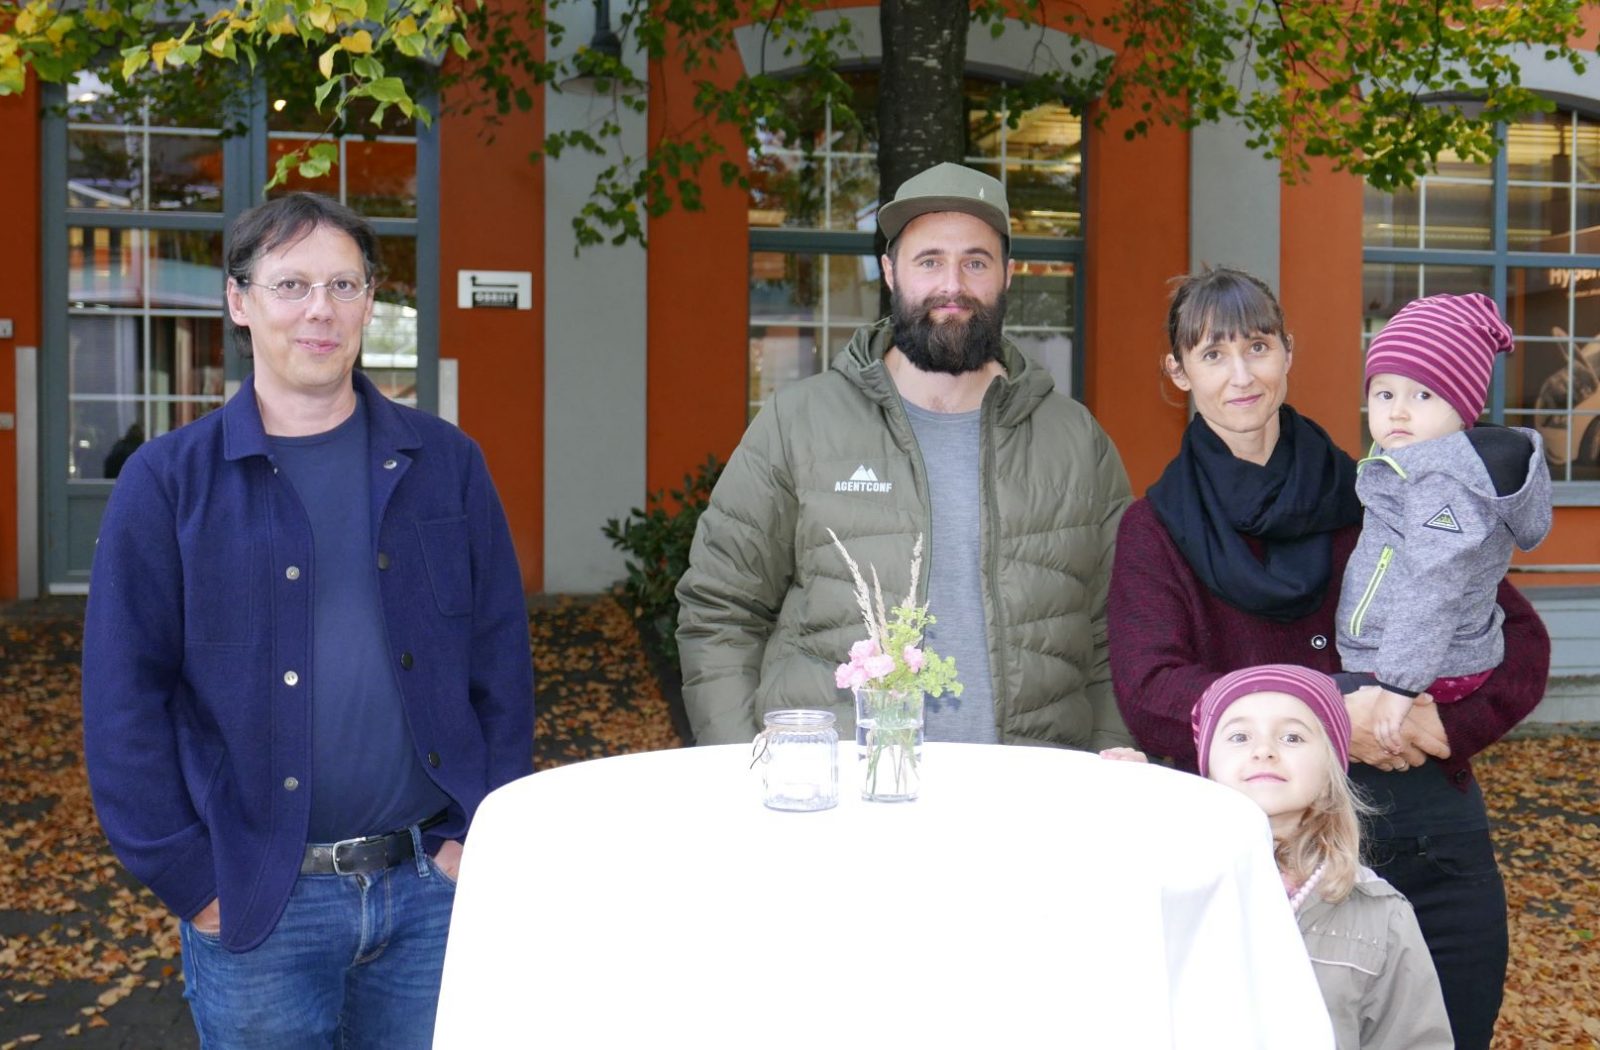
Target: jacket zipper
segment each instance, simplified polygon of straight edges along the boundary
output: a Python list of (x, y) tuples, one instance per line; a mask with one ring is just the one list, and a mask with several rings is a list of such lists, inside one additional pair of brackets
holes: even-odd
[(1359, 637), (1365, 616), (1376, 594), (1393, 556), (1393, 548), (1386, 544), (1382, 549), (1380, 556), (1360, 601), (1353, 612), (1349, 624), (1349, 631), (1352, 637)]
[(993, 417), (998, 410), (991, 401), (992, 390), (986, 393), (980, 408), (980, 499), (983, 513), (980, 519), (980, 599), (985, 612), (985, 640), (989, 650), (991, 689), (997, 743), (1004, 743), (1006, 738), (1004, 724), (1010, 698), (1003, 684), (1008, 680), (1005, 644), (996, 644), (1002, 632), (995, 593), (1000, 578), (996, 498), (993, 487), (996, 475), (994, 466)]

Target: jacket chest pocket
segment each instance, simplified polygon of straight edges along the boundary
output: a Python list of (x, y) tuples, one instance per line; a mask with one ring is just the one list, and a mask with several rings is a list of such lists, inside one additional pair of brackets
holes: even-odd
[(1315, 967), (1330, 967), (1338, 971), (1354, 971), (1372, 978), (1382, 973), (1387, 956), (1387, 945), (1379, 941), (1376, 936), (1348, 929), (1314, 930), (1305, 935), (1308, 953)]
[(446, 616), (465, 616), (472, 612), (472, 572), (467, 517), (462, 517), (416, 522), (416, 528), (433, 595), (439, 612)]

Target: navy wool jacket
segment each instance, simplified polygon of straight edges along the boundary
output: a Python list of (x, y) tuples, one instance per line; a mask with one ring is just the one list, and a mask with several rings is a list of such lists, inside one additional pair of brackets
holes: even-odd
[[(100, 824), (120, 860), (176, 914), (190, 919), (215, 897), (220, 901), (223, 944), (234, 952), (251, 949), (273, 930), (298, 876), (309, 822), (311, 741), (313, 547), (309, 521), (288, 479), (278, 477), (249, 378), (221, 410), (142, 445), (127, 462), (109, 501), (98, 538), (85, 624), (83, 686), (85, 759)], [(451, 801), (446, 822), (429, 830), (428, 848), (465, 835), (477, 805), (491, 789), (531, 772), (533, 688), (526, 606), (507, 524), (479, 447), (451, 424), (388, 401), (358, 372), (353, 379), (368, 408), (372, 529), (385, 632), (417, 756)]]

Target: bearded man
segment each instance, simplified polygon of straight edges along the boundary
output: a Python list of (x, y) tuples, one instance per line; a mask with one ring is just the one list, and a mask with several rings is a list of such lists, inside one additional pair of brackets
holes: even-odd
[[(1096, 750), (1129, 741), (1112, 694), (1106, 648), (1105, 603), (1117, 525), (1130, 497), (1128, 479), (1114, 446), (1085, 407), (1054, 390), (1054, 381), (1001, 334), (1009, 281), (1009, 210), (1001, 183), (961, 165), (941, 164), (910, 178), (877, 216), (888, 246), (881, 264), (892, 295), (892, 316), (859, 330), (828, 372), (781, 389), (756, 417), (731, 458), (701, 518), (678, 594), (685, 706), (698, 744), (749, 742), (767, 710), (801, 707), (833, 710), (845, 735), (854, 723), (853, 697), (835, 685), (835, 668), (865, 634), (848, 571), (828, 532), (837, 533), (861, 567), (874, 566), (889, 605), (914, 590), (936, 619), (924, 644), (955, 661), (963, 694), (927, 703), (928, 740), (1046, 745)], [(918, 537), (925, 547), (918, 580), (908, 578)]]

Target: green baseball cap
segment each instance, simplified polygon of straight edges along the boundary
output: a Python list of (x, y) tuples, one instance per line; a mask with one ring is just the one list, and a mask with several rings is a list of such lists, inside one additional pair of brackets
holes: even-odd
[(1010, 237), (1009, 210), (1003, 186), (996, 178), (962, 165), (946, 162), (934, 166), (906, 180), (899, 188), (893, 201), (879, 209), (877, 216), (879, 226), (886, 240), (893, 241), (913, 218), (929, 213), (954, 211), (973, 215), (990, 225), (1003, 238)]

